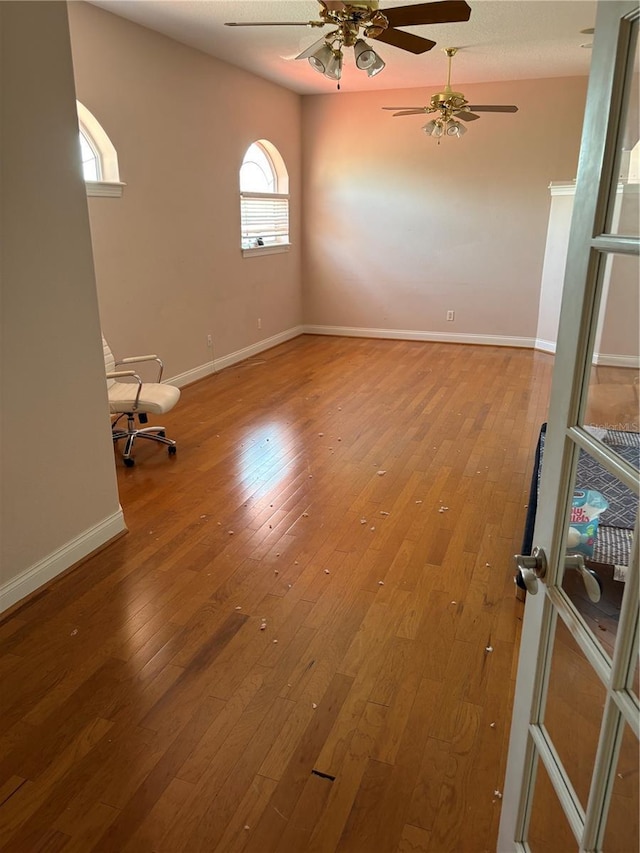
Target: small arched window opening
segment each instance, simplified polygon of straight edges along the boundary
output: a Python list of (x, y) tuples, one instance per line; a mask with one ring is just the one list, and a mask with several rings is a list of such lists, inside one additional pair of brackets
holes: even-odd
[(244, 156), (240, 171), (241, 225), (241, 246), (245, 254), (268, 253), (287, 250), (289, 245), (289, 183), (287, 170), (283, 160), (276, 147), (266, 140), (258, 140), (250, 145)]
[(101, 176), (100, 163), (99, 155), (95, 150), (91, 142), (84, 133), (80, 129), (79, 133), (83, 173), (85, 181), (99, 181)]
[(113, 144), (104, 129), (92, 113), (80, 102), (76, 100), (79, 126), (79, 137), (82, 167), (88, 195), (101, 196), (121, 196), (124, 184), (120, 179), (117, 153)]

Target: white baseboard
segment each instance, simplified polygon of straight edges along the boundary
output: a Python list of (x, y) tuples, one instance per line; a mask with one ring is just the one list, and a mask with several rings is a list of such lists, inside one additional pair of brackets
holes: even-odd
[(216, 372), (215, 363), (211, 361), (190, 370), (167, 379), (162, 379), (163, 383), (172, 385), (181, 388), (206, 377)]
[(556, 342), (537, 338), (535, 341), (534, 347), (535, 349), (553, 354), (555, 354), (556, 350)]
[(308, 334), (405, 340), (499, 346), (525, 348), (531, 349), (536, 347), (536, 339), (521, 337), (450, 333), (371, 328), (311, 325), (305, 325), (302, 330)]
[(60, 574), (107, 543), (126, 530), (122, 509), (120, 507), (117, 512), (85, 531), (80, 535), (7, 582), (0, 587), (0, 614), (52, 580)]
[[(592, 360), (592, 364), (600, 366), (619, 367), (636, 369), (640, 369), (640, 358), (636, 356), (629, 356), (601, 353), (594, 353)], [(535, 342), (535, 349), (555, 354), (557, 345), (555, 341), (550, 341), (538, 338)]]
[(164, 381), (178, 387), (182, 387), (219, 371), (225, 368), (256, 355), (277, 345), (292, 339), (304, 333), (304, 327), (296, 326), (268, 338), (262, 340), (242, 349), (221, 357)]
[[(300, 325), (290, 329), (180, 374), (164, 381), (170, 384), (182, 387), (258, 354), (279, 344), (303, 334), (419, 341), (431, 342), (497, 346), (533, 349), (554, 354), (556, 350), (556, 342), (538, 338), (465, 333), (452, 333), (373, 328), (315, 325)], [(593, 363), (602, 365), (640, 368), (640, 361), (637, 357), (596, 354)]]
[(597, 365), (628, 368), (635, 369), (640, 369), (640, 358), (636, 356), (629, 356), (601, 353), (596, 353), (593, 359), (593, 363)]
[(230, 354), (215, 360), (214, 364), (216, 371), (227, 367), (256, 355), (277, 345), (299, 336), (304, 332), (303, 326), (296, 326)]

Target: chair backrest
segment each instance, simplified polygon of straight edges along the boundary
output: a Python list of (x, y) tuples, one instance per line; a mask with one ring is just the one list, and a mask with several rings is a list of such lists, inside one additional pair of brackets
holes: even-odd
[[(115, 363), (115, 359), (103, 334), (102, 338), (105, 367), (105, 372), (108, 373), (115, 371), (116, 368)], [(112, 387), (116, 381), (115, 379), (107, 379), (107, 388)]]

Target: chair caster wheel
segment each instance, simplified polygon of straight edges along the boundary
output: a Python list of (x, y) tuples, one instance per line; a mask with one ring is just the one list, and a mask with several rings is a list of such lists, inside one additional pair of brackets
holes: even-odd
[(168, 449), (168, 454), (171, 456), (176, 454), (177, 450), (176, 446), (169, 446)]
[(125, 466), (130, 468), (134, 466), (136, 464), (135, 463), (134, 459), (130, 458), (125, 458), (123, 459)]

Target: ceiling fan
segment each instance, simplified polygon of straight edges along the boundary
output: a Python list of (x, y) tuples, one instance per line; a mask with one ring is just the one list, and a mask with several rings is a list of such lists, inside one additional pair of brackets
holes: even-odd
[(436, 137), (440, 137), (444, 135), (460, 137), (466, 132), (466, 128), (459, 121), (470, 122), (481, 117), (475, 113), (482, 112), (494, 112), (515, 113), (519, 109), (514, 105), (470, 105), (461, 92), (452, 91), (450, 83), (451, 75), (451, 60), (459, 48), (453, 47), (443, 49), (448, 58), (448, 73), (447, 82), (443, 90), (432, 95), (428, 106), (418, 107), (383, 107), (384, 110), (394, 110), (393, 116), (399, 116), (438, 113), (437, 117), (428, 122), (423, 128), (427, 134)]
[(304, 26), (315, 27), (334, 26), (333, 30), (299, 54), (296, 59), (307, 59), (314, 69), (331, 79), (340, 80), (342, 72), (343, 47), (354, 47), (356, 67), (366, 71), (371, 78), (384, 69), (385, 63), (364, 39), (369, 38), (415, 54), (421, 54), (433, 48), (437, 42), (402, 30), (397, 27), (467, 21), (472, 10), (464, 0), (442, 0), (379, 10), (378, 0), (351, 0), (345, 3), (338, 0), (318, 0), (320, 5), (319, 20), (304, 22), (228, 22), (226, 26)]

